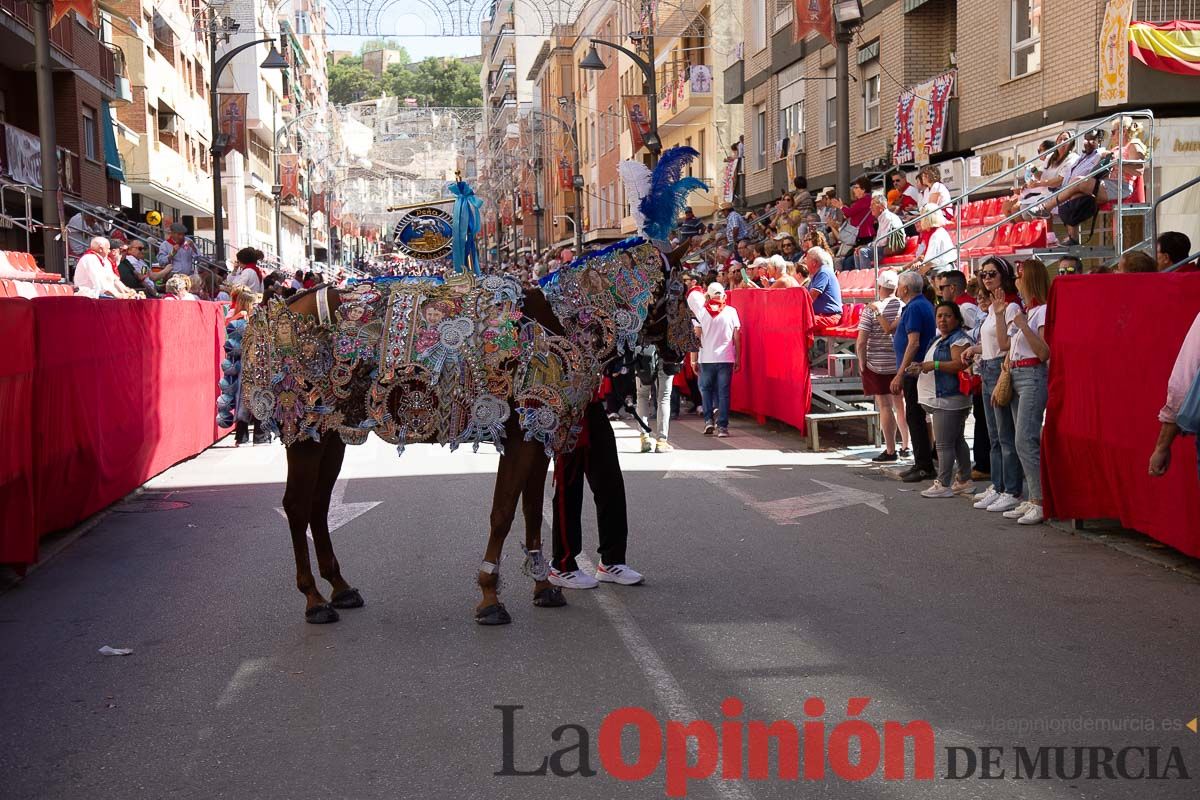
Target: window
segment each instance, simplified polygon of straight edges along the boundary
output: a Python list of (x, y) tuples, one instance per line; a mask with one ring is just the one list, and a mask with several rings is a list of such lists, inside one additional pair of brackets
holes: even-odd
[(766, 48), (767, 6), (766, 0), (751, 0), (750, 7), (751, 25), (750, 39), (751, 51), (756, 53)]
[(879, 73), (865, 77), (863, 84), (863, 132), (873, 131), (880, 127), (880, 87), (881, 79)]
[(779, 139), (789, 138), (789, 152), (793, 153), (803, 149), (804, 117), (804, 101), (800, 100), (780, 109), (779, 114)]
[(1011, 77), (1016, 78), (1040, 70), (1040, 31), (1042, 7), (1042, 0), (1012, 0), (1011, 41)]
[(83, 149), (85, 157), (94, 161), (98, 159), (96, 111), (85, 105), (82, 109), (83, 133)]
[(822, 146), (827, 147), (836, 144), (837, 105), (835, 69), (831, 68), (825, 71), (822, 82), (824, 101), (822, 135)]
[(255, 196), (255, 215), (256, 229), (263, 233), (269, 233), (273, 232), (273, 202), (257, 194)]
[(754, 134), (755, 166), (757, 170), (764, 170), (767, 166), (767, 162), (766, 155), (767, 151), (766, 112), (765, 106), (760, 105), (756, 107)]
[(611, 150), (616, 144), (617, 134), (614, 119), (614, 108), (611, 104), (607, 109), (606, 126), (609, 132), (609, 144), (607, 149)]

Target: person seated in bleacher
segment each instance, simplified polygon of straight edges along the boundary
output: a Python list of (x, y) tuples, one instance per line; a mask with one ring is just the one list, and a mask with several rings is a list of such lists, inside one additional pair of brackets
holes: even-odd
[(813, 301), (814, 325), (817, 329), (832, 327), (840, 323), (842, 316), (842, 300), (840, 287), (834, 269), (833, 258), (827, 250), (815, 245), (809, 249), (805, 255), (810, 275), (809, 291)]
[(948, 188), (941, 181), (941, 174), (938, 167), (931, 165), (927, 165), (918, 172), (918, 183), (921, 189), (921, 213), (925, 213), (926, 206), (933, 205), (940, 209), (950, 205), (952, 198)]
[(1084, 133), (1082, 141), (1081, 153), (1073, 166), (1067, 168), (1061, 182), (1062, 191), (1054, 201), (1054, 205), (1050, 210), (1059, 214), (1067, 228), (1068, 237), (1058, 243), (1067, 246), (1077, 246), (1079, 242), (1079, 225), (1086, 217), (1075, 213), (1075, 203), (1068, 204), (1069, 200), (1090, 196), (1094, 197), (1098, 189), (1095, 179), (1102, 160), (1108, 153), (1103, 147), (1104, 131), (1100, 129), (1094, 129)]
[(122, 256), (118, 264), (118, 273), (121, 281), (126, 287), (136, 291), (142, 291), (150, 298), (157, 298), (159, 294), (150, 275), (150, 270), (144, 259), (145, 251), (145, 243), (135, 239), (122, 247)]
[(918, 246), (917, 257), (906, 269), (919, 271), (922, 276), (939, 274), (944, 271), (955, 267), (959, 258), (953, 240), (946, 229), (948, 222), (942, 211), (935, 204), (929, 204), (922, 207), (921, 212), (922, 216), (917, 224), (924, 240), (925, 234), (929, 238)]
[(876, 234), (873, 242), (866, 246), (858, 248), (855, 254), (856, 269), (875, 269), (885, 257), (903, 253), (907, 244), (907, 239), (901, 219), (887, 207), (886, 198), (882, 191), (872, 192), (870, 211), (875, 220)]
[[(1191, 241), (1187, 235), (1176, 231), (1170, 231), (1160, 234), (1156, 241), (1156, 260), (1159, 272), (1187, 259), (1191, 252)], [(1181, 266), (1179, 271), (1184, 271), (1186, 267), (1195, 267), (1189, 263)]]
[(1144, 252), (1139, 250), (1133, 250), (1122, 255), (1119, 260), (1116, 272), (1125, 274), (1140, 273), (1153, 273), (1158, 271), (1157, 265), (1154, 259)]
[(907, 175), (902, 169), (892, 175), (892, 187), (887, 196), (889, 210), (904, 220), (914, 217), (921, 204), (921, 194), (918, 188), (909, 182)]
[[(1043, 142), (1038, 152), (1046, 159), (1044, 168), (1040, 169), (1034, 177), (1026, 182), (1024, 191), (1020, 194), (1022, 210), (1033, 216), (1047, 216), (1049, 211), (1038, 202), (1039, 198), (1044, 199), (1059, 188), (1070, 171), (1079, 160), (1079, 156), (1073, 152), (1072, 135), (1070, 131), (1062, 131), (1053, 143)], [(1005, 205), (1004, 212), (1007, 217), (1015, 210)]]
[(110, 247), (109, 239), (102, 237), (95, 237), (90, 240), (89, 248), (81, 255), (75, 268), (74, 283), (81, 290), (81, 294), (97, 297), (109, 297), (127, 299), (134, 299), (139, 296), (137, 292), (121, 283), (108, 258)]

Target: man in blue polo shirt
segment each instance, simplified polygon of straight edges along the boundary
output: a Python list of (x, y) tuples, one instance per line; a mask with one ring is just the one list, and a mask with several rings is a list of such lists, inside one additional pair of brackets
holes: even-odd
[(842, 301), (839, 284), (835, 275), (833, 260), (829, 252), (819, 247), (812, 247), (807, 252), (805, 257), (809, 266), (810, 276), (809, 290), (813, 300), (814, 322), (817, 329), (828, 328), (839, 324), (842, 316)]
[(935, 476), (932, 457), (932, 446), (925, 412), (918, 400), (917, 375), (908, 375), (908, 366), (922, 362), (936, 334), (934, 307), (923, 294), (924, 278), (917, 271), (906, 271), (899, 276), (896, 294), (905, 306), (893, 334), (893, 343), (897, 360), (897, 373), (890, 386), (894, 394), (903, 389), (906, 416), (914, 458), (914, 466), (901, 475), (903, 482), (914, 483), (932, 480)]

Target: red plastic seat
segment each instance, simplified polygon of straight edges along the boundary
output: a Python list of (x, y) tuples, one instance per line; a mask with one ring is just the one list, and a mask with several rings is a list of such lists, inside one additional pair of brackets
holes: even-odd
[(986, 250), (984, 254), (993, 255), (1008, 255), (1014, 253), (1014, 249), (1012, 242), (1014, 227), (1013, 223), (1005, 223), (998, 228), (992, 243)]
[(996, 236), (997, 228), (981, 228), (973, 231), (974, 238), (969, 239), (964, 238), (965, 243), (960, 249), (960, 258), (974, 258), (985, 254), (991, 246)]
[(908, 237), (905, 249), (903, 253), (881, 259), (880, 266), (894, 266), (896, 265), (905, 266), (912, 262), (918, 246), (918, 237)]
[(1036, 219), (1021, 223), (1021, 229), (1016, 238), (1015, 244), (1018, 249), (1043, 249), (1047, 247), (1047, 230), (1046, 219)]
[(0, 298), (14, 297), (15, 288), (12, 285), (12, 281), (5, 279), (0, 279)]

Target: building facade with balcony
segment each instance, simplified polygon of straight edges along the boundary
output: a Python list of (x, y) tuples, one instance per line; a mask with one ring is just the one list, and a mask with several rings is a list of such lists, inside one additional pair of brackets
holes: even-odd
[(154, 210), (162, 215), (164, 229), (174, 222), (183, 222), (194, 228), (195, 218), (212, 216), (209, 95), (210, 67), (203, 20), (196, 21), (191, 0), (169, 0), (151, 3), (147, 0), (118, 0), (112, 8), (127, 24), (114, 26), (114, 39), (124, 56), (130, 85), (131, 101), (117, 107), (117, 120), (135, 136), (120, 137), (119, 147), (130, 192), (128, 206), (134, 218), (143, 220), (146, 213)]
[[(60, 180), (68, 219), (74, 211), (70, 203), (80, 200), (94, 206), (120, 207), (122, 180), (110, 105), (117, 99), (117, 57), (109, 38), (108, 22), (102, 15), (100, 28), (93, 27), (71, 12), (51, 30), (51, 55)], [(34, 63), (33, 8), (26, 0), (0, 0), (0, 119), (3, 129), (0, 139), (0, 185), (4, 201), (0, 213), (6, 224), (0, 227), (0, 247), (41, 253), (41, 238), (38, 223), (42, 218), (41, 163)]]
[(539, 241), (548, 247), (560, 247), (574, 244), (576, 227), (583, 222), (576, 206), (576, 193), (573, 185), (576, 166), (580, 156), (575, 136), (578, 132), (574, 101), (574, 80), (576, 72), (573, 56), (576, 37), (572, 25), (556, 26), (553, 34), (545, 40), (529, 75), (534, 87), (534, 107), (542, 114), (539, 133), (540, 164), (535, 177), (538, 207), (541, 211)]

